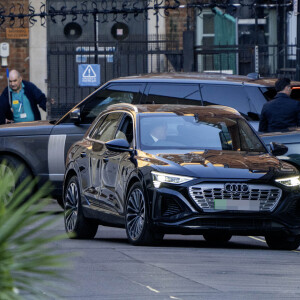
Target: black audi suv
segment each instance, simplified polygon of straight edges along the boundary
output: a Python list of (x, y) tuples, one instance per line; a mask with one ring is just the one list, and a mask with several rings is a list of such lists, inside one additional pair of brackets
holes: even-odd
[(274, 143), (270, 153), (256, 133), (243, 117), (234, 109), (222, 106), (156, 105), (135, 105), (122, 103), (113, 105), (100, 114), (92, 124), (82, 140), (75, 143), (68, 152), (64, 180), (64, 198), (65, 228), (71, 238), (94, 238), (99, 225), (125, 227), (129, 242), (135, 245), (150, 244), (163, 238), (164, 234), (180, 233), (185, 234), (202, 234), (208, 242), (228, 242), (233, 235), (264, 235), (267, 243), (271, 249), (297, 249), (300, 243), (300, 182), (298, 170), (293, 166), (277, 159), (274, 155), (282, 155), (287, 150), (285, 146)]

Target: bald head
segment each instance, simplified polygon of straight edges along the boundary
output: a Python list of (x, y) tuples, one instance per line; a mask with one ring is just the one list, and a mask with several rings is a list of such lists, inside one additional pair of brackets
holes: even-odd
[(20, 74), (17, 70), (11, 70), (9, 73), (9, 85), (11, 89), (15, 92), (19, 92), (21, 90), (22, 86), (22, 78)]

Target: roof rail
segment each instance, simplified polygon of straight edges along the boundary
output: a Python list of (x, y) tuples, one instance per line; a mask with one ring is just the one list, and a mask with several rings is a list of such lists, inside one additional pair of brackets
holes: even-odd
[(247, 74), (247, 77), (250, 79), (256, 80), (260, 78), (260, 77), (259, 73), (254, 72), (252, 73)]

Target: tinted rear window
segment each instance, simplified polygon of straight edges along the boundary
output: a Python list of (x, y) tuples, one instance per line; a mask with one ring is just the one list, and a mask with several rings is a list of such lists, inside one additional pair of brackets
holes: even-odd
[(245, 118), (249, 120), (253, 120), (258, 119), (258, 112), (254, 104), (248, 95), (244, 86), (224, 85), (218, 85), (208, 84), (206, 85), (201, 85), (201, 92), (203, 100), (203, 104), (206, 106), (209, 105), (223, 105), (228, 106), (234, 108), (240, 112)]
[(264, 96), (267, 101), (269, 101), (273, 99), (276, 95), (277, 93), (275, 89), (275, 87), (262, 87), (264, 88), (260, 88), (260, 89)]
[(197, 84), (175, 84), (169, 83), (165, 84), (149, 84), (148, 91), (147, 95), (143, 102), (147, 104), (181, 104), (202, 105), (200, 100), (199, 85)]

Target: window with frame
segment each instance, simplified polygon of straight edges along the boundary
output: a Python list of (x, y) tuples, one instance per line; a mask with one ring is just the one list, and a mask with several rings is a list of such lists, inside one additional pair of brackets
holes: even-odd
[[(80, 105), (81, 124), (91, 124), (98, 115), (103, 111), (110, 105), (118, 103), (139, 103), (141, 95), (140, 91), (141, 91), (143, 84), (125, 83), (127, 84), (111, 84), (107, 87), (98, 91), (92, 95), (85, 101)], [(63, 122), (68, 123), (72, 122), (68, 116)]]
[(103, 142), (106, 142), (113, 139), (116, 131), (118, 127), (121, 115), (121, 113), (111, 113), (104, 116), (97, 123), (93, 129), (89, 136), (92, 139)]
[(203, 106), (214, 105), (222, 105), (231, 107), (235, 109), (241, 113), (246, 119), (250, 120), (252, 113), (259, 114), (256, 108), (247, 94), (243, 86), (225, 85), (221, 85), (207, 84), (205, 85), (201, 85), (201, 92), (203, 100)]
[(197, 55), (198, 65), (198, 71), (201, 72), (205, 71), (208, 72), (220, 72), (230, 74), (235, 74), (237, 71), (237, 57), (233, 47), (230, 46), (236, 44), (237, 28), (236, 24), (237, 20), (220, 8), (216, 7), (212, 9), (204, 9), (197, 17), (196, 44), (201, 52), (201, 54)]
[[(213, 46), (214, 44), (215, 31), (214, 26), (214, 15), (212, 11), (210, 10), (203, 10), (203, 11), (197, 18), (197, 28), (196, 41), (197, 45), (206, 47)], [(214, 70), (214, 65), (213, 58), (214, 58), (212, 54), (206, 54), (202, 55), (198, 55), (198, 70), (201, 72), (205, 70)]]
[(171, 104), (202, 105), (200, 101), (199, 85), (197, 84), (163, 83), (156, 83), (150, 85), (147, 96), (145, 102), (147, 104)]
[(124, 115), (115, 136), (116, 139), (122, 139), (127, 140), (130, 145), (132, 146), (133, 144), (133, 120), (131, 116), (127, 114), (124, 114)]

